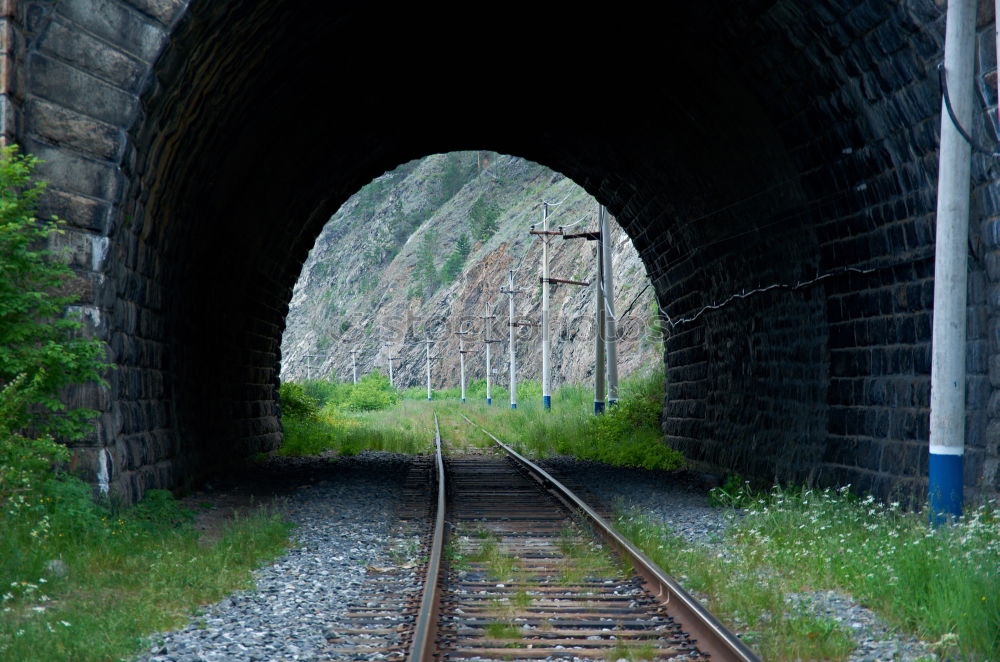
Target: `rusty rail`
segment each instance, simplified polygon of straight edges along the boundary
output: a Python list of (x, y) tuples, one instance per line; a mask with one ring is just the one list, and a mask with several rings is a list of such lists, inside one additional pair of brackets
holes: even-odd
[(431, 547), (428, 559), (423, 595), (415, 625), (408, 661), (415, 662), (432, 659), (436, 651), (438, 617), (441, 600), (441, 593), (439, 581), (443, 549), (445, 522), (445, 478), (440, 433), (437, 416), (435, 414), (435, 461), (437, 476), (437, 505), (435, 523)]
[(633, 544), (618, 532), (592, 508), (546, 471), (513, 449), (487, 430), (463, 415), (466, 421), (480, 429), (488, 436), (548, 492), (562, 502), (570, 510), (582, 513), (597, 532), (605, 541), (631, 562), (636, 573), (640, 575), (655, 595), (667, 606), (668, 612), (697, 642), (698, 648), (716, 660), (728, 662), (762, 662), (760, 658), (743, 642)]

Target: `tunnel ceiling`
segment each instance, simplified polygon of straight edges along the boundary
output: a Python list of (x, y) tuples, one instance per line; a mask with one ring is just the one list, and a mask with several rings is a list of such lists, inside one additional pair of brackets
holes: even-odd
[[(103, 425), (87, 449), (110, 449), (123, 489), (131, 494), (274, 445), (281, 435), (274, 402), (280, 337), (292, 287), (315, 237), (337, 207), (373, 177), (426, 153), (485, 148), (538, 161), (574, 179), (614, 212), (644, 258), (662, 308), (674, 319), (699, 318), (667, 327), (665, 438), (706, 469), (736, 469), (768, 479), (854, 482), (877, 492), (918, 490), (926, 453), (934, 200), (939, 100), (934, 69), (941, 56), (944, 16), (932, 0), (886, 3), (843, 0), (691, 3), (668, 12), (610, 11), (594, 14), (536, 5), (498, 5), (482, 20), (461, 7), (351, 3), (303, 9), (299, 2), (74, 1), (22, 4), (26, 65), (17, 138), (52, 157), (53, 209), (70, 218), (107, 201), (107, 222), (81, 222), (83, 232), (111, 238), (108, 257), (95, 271), (93, 301), (118, 366), (108, 393), (93, 396)], [(996, 280), (995, 244), (973, 245), (979, 295), (972, 298), (972, 323), (970, 425), (979, 450), (966, 482), (994, 487), (990, 368), (998, 360), (987, 330), (997, 317), (985, 294)], [(74, 30), (112, 45), (136, 60), (145, 48), (151, 67), (129, 89), (136, 98), (132, 115), (91, 108), (81, 99), (61, 99), (48, 80), (67, 65), (115, 85), (114, 74), (55, 45)], [(46, 108), (60, 105), (122, 131), (118, 153), (103, 157), (45, 127)], [(111, 185), (87, 189), (59, 168), (59, 149), (116, 166)], [(981, 160), (976, 165), (976, 238), (997, 207), (987, 185), (996, 174)], [(987, 68), (979, 67), (980, 106), (996, 103)], [(702, 308), (759, 287), (769, 289), (715, 311)], [(146, 46), (147, 33), (163, 35), (159, 51)], [(983, 16), (980, 27), (987, 35), (993, 17)]]

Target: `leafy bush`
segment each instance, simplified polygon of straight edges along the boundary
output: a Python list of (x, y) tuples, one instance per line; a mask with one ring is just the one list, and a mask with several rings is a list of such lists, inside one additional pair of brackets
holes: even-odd
[(280, 385), (279, 392), (279, 399), (283, 421), (292, 418), (303, 420), (313, 420), (317, 418), (319, 413), (319, 403), (314, 399), (306, 394), (304, 387), (300, 384), (292, 382), (285, 382)]
[(386, 409), (397, 403), (400, 399), (398, 391), (390, 385), (388, 378), (377, 372), (373, 372), (360, 380), (351, 391), (347, 401), (347, 407), (353, 411), (372, 411)]
[[(61, 389), (73, 383), (98, 382), (104, 365), (100, 341), (82, 337), (80, 322), (63, 316), (64, 309), (76, 298), (57, 294), (73, 276), (69, 267), (45, 247), (53, 237), (63, 232), (57, 219), (43, 220), (33, 217), (44, 184), (30, 184), (30, 174), (37, 162), (33, 157), (18, 155), (14, 146), (0, 148), (0, 531), (0, 583), (30, 567), (39, 547), (49, 539), (56, 518), (75, 507), (53, 510), (52, 503), (61, 495), (65, 495), (64, 484), (75, 480), (61, 476), (54, 468), (69, 459), (69, 452), (53, 438), (77, 439), (88, 433), (94, 412), (83, 408), (69, 409), (58, 398)], [(76, 480), (77, 485), (85, 487), (85, 501), (90, 502), (90, 489)]]
[(333, 428), (325, 420), (317, 419), (305, 419), (294, 417), (282, 419), (283, 435), (283, 442), (278, 454), (295, 456), (304, 455), (316, 455), (334, 446), (336, 441)]
[(22, 431), (30, 427), (34, 434), (47, 434), (66, 439), (76, 439), (87, 433), (95, 412), (83, 408), (69, 409), (58, 398), (60, 390), (68, 385), (100, 380), (100, 374), (105, 367), (102, 345), (98, 340), (82, 337), (80, 320), (65, 316), (65, 308), (76, 300), (76, 296), (57, 294), (74, 277), (71, 269), (46, 247), (54, 236), (62, 234), (64, 222), (54, 219), (37, 219), (34, 215), (38, 199), (45, 187), (42, 183), (30, 183), (31, 173), (38, 161), (34, 157), (18, 155), (16, 146), (0, 147), (0, 386), (10, 385), (18, 375), (26, 375), (16, 400), (26, 406), (6, 410), (8, 429)]
[(301, 382), (302, 387), (306, 395), (314, 400), (321, 409), (327, 406), (328, 404), (341, 405), (346, 401), (350, 393), (350, 389), (351, 385), (337, 382), (332, 380), (308, 380)]
[[(523, 451), (539, 456), (562, 454), (618, 465), (664, 470), (672, 470), (684, 466), (683, 456), (663, 443), (660, 425), (660, 412), (663, 390), (663, 374), (658, 372), (642, 377), (631, 378), (622, 383), (620, 402), (600, 416), (593, 416), (593, 390), (581, 385), (563, 385), (552, 394), (552, 411), (544, 411), (541, 406), (541, 386), (537, 380), (528, 380), (517, 384), (517, 410), (501, 407), (470, 411), (470, 415), (479, 416), (485, 426)], [(495, 404), (501, 404), (508, 399), (507, 392), (495, 388), (493, 395)]]

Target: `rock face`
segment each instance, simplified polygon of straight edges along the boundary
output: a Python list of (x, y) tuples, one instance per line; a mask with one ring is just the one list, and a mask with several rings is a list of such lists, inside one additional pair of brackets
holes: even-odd
[[(459, 386), (459, 337), (465, 341), (467, 380), (485, 378), (485, 342), (488, 333), (493, 340), (491, 365), (496, 384), (508, 384), (508, 296), (500, 291), (507, 287), (509, 269), (515, 269), (515, 316), (519, 322), (538, 323), (541, 315), (541, 236), (528, 234), (532, 223), (541, 229), (542, 202), (560, 203), (549, 208), (550, 227), (575, 224), (567, 233), (596, 229), (598, 203), (571, 180), (542, 166), (518, 158), (487, 153), (461, 152), (427, 157), (381, 176), (352, 197), (330, 220), (318, 238), (295, 287), (282, 343), (282, 380), (325, 377), (352, 380), (352, 350), (355, 354), (359, 377), (375, 369), (387, 375), (389, 357), (393, 357), (394, 381), (402, 388), (426, 383), (426, 339), (431, 339), (433, 388)], [(625, 233), (612, 221), (616, 316), (620, 316), (619, 370), (623, 374), (662, 366), (662, 338), (652, 321), (655, 307), (645, 268)], [(594, 377), (596, 286), (553, 285), (550, 290), (553, 387)], [(550, 277), (596, 283), (596, 241), (549, 239)], [(541, 379), (541, 344), (539, 327), (521, 326), (515, 343), (518, 379)], [(453, 281), (440, 274), (465, 234), (470, 249)], [(477, 210), (494, 208), (496, 232), (477, 232)], [(428, 276), (431, 263), (443, 282), (436, 284)]]

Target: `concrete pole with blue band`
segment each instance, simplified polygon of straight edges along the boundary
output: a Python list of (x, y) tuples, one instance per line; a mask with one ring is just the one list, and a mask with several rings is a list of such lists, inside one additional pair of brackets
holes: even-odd
[[(961, 136), (942, 99), (935, 254), (934, 308), (933, 312), (928, 496), (932, 519), (936, 524), (961, 515), (963, 504), (963, 465), (966, 417), (966, 394), (967, 259), (970, 195), (971, 145)], [(964, 128), (972, 125), (976, 6), (975, 0), (950, 0), (947, 7), (944, 69), (948, 94), (957, 120)]]

